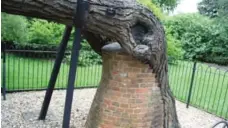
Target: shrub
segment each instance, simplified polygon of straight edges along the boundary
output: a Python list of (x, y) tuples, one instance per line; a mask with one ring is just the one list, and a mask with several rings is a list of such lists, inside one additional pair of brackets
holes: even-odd
[[(89, 44), (86, 40), (84, 40), (81, 42), (81, 46), (80, 55), (78, 59), (79, 61), (78, 65), (81, 66), (85, 66), (98, 65), (102, 64), (102, 61), (101, 56), (94, 52), (90, 45)], [(70, 55), (66, 57), (66, 61), (69, 63), (70, 61)]]
[(153, 11), (154, 15), (160, 19), (160, 20), (164, 19), (164, 14), (163, 14), (161, 9), (159, 7), (158, 8), (154, 2), (153, 4), (151, 0), (138, 0), (139, 3), (147, 7), (152, 11)]
[(25, 18), (21, 16), (11, 15), (4, 13), (0, 13), (2, 14), (1, 23), (1, 40), (8, 41), (14, 41), (19, 43), (23, 43), (27, 42), (27, 34), (28, 30), (27, 28), (28, 22)]
[(41, 20), (35, 19), (32, 22), (31, 20), (29, 31), (29, 43), (38, 44), (56, 44), (60, 42), (61, 40), (64, 29), (64, 26), (53, 22), (49, 22), (45, 20)]
[(175, 37), (170, 34), (170, 28), (165, 27), (166, 33), (167, 47), (168, 61), (170, 64), (175, 62), (175, 60), (180, 59), (182, 59), (184, 51), (183, 53), (183, 51), (181, 47), (181, 45), (180, 41), (175, 38)]
[(227, 31), (220, 25), (216, 25), (216, 23), (212, 20), (206, 17), (202, 16), (198, 14), (186, 14), (184, 15), (180, 15), (169, 18), (171, 19), (166, 20), (165, 24), (169, 29), (170, 27), (170, 34), (174, 36), (177, 39), (181, 41), (182, 48), (184, 49), (185, 53), (184, 52), (184, 57), (185, 59), (196, 60), (200, 61), (216, 63), (221, 64), (228, 64), (228, 58), (227, 60), (228, 52), (228, 41), (227, 36), (228, 38)]

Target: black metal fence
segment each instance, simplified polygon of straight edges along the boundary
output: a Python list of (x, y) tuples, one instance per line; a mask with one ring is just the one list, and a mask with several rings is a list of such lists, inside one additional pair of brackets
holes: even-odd
[[(169, 81), (171, 89), (175, 97), (179, 100), (186, 103), (214, 114), (220, 117), (228, 119), (228, 67), (209, 66), (208, 64), (183, 61), (177, 61), (175, 64), (169, 65)], [(46, 89), (49, 79), (54, 62), (54, 59), (56, 55), (56, 51), (48, 51), (26, 50), (19, 50), (7, 49), (6, 52), (6, 88), (8, 92), (20, 91), (33, 90), (41, 90)], [(93, 64), (95, 60), (84, 57), (87, 54), (81, 54), (79, 58), (80, 61), (87, 59), (85, 63), (92, 63), (89, 65), (79, 65), (77, 72), (77, 79), (75, 84), (75, 88), (84, 88), (97, 87), (101, 78), (102, 68), (101, 64)], [(70, 53), (68, 52), (65, 56), (64, 60), (59, 73), (56, 85), (56, 89), (65, 89), (67, 84), (67, 78), (69, 67), (69, 59)]]
[(228, 67), (216, 66), (209, 65), (204, 63), (200, 63), (183, 61), (176, 61), (178, 62), (174, 65), (169, 65), (169, 81), (171, 89), (175, 97), (179, 100), (183, 102), (187, 103), (187, 108), (189, 104), (196, 107), (204, 110), (208, 112), (224, 118), (228, 119)]
[[(27, 50), (15, 50), (9, 49), (11, 50), (6, 50), (6, 86), (7, 92), (23, 91), (36, 90), (42, 90), (47, 88), (48, 83), (51, 73), (55, 58), (56, 54), (56, 51), (49, 51)], [(101, 70), (102, 66), (98, 64), (93, 64), (93, 60), (90, 60), (82, 55), (81, 54), (79, 60), (83, 60), (83, 58), (87, 59), (86, 62), (91, 64), (86, 66), (79, 64), (77, 75), (77, 80), (75, 83), (75, 88), (80, 88), (97, 87), (99, 83), (101, 76)], [(63, 61), (58, 78), (56, 84), (56, 89), (66, 89), (69, 67), (69, 57), (71, 53), (67, 52)]]

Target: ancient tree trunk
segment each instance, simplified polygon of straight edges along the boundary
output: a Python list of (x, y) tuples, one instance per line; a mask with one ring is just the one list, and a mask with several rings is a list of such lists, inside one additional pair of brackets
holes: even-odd
[[(162, 111), (160, 111), (161, 108), (157, 109), (162, 115), (161, 119), (163, 123), (160, 124), (159, 128), (161, 127), (165, 128), (172, 127), (179, 127), (179, 125), (176, 114), (175, 106), (175, 102), (168, 86), (167, 66), (166, 47), (165, 34), (162, 26), (158, 19), (154, 15), (151, 11), (146, 8), (141, 6), (134, 0), (90, 0), (90, 7), (88, 12), (87, 21), (85, 25), (86, 28), (84, 32), (85, 38), (87, 38), (96, 52), (101, 53), (101, 48), (105, 43), (107, 41), (114, 41), (119, 42), (124, 49), (129, 54), (141, 61), (147, 64), (149, 64), (152, 69), (157, 81), (157, 86), (161, 95), (162, 102), (156, 103), (162, 106)], [(16, 14), (40, 18), (65, 24), (72, 24), (73, 17), (74, 11), (78, 0), (2, 0), (2, 11), (7, 13)], [(150, 123), (155, 123), (152, 119)]]

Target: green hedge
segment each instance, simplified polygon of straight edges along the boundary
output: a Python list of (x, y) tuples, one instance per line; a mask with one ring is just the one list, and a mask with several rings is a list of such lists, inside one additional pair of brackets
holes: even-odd
[(180, 15), (179, 15), (172, 17), (165, 21), (165, 25), (169, 28), (170, 32), (170, 34), (174, 36), (176, 38), (181, 41), (182, 48), (184, 49), (185, 53), (184, 52), (184, 57), (185, 59), (202, 61), (226, 65), (228, 64), (228, 32), (224, 28), (222, 24), (217, 24), (215, 21), (201, 15), (197, 14), (184, 14)]

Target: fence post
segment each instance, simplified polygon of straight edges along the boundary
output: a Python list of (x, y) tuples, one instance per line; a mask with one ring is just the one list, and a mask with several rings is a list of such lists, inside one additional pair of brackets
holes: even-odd
[(2, 69), (3, 67), (2, 71), (3, 69), (2, 80), (2, 88), (3, 90), (2, 89), (3, 93), (3, 100), (6, 100), (6, 63), (5, 65), (6, 61), (6, 53), (5, 52), (6, 44), (3, 43), (3, 65)]
[(191, 97), (192, 91), (194, 80), (195, 75), (196, 65), (198, 63), (194, 62), (193, 69), (192, 70), (192, 74), (190, 86), (188, 95), (187, 104), (186, 108), (190, 107), (189, 106), (190, 101)]

